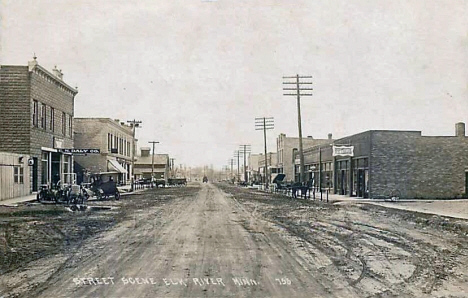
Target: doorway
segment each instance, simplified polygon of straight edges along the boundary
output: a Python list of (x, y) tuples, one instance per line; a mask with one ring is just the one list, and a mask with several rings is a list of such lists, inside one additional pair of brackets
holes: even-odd
[(32, 191), (36, 192), (37, 190), (38, 192), (38, 159), (37, 157), (33, 157), (32, 175)]
[(346, 172), (345, 170), (341, 170), (340, 179), (340, 194), (345, 196), (347, 187), (346, 188), (347, 180), (346, 182), (347, 177)]
[(357, 196), (360, 197), (364, 197), (365, 195), (366, 183), (365, 174), (365, 170), (361, 169), (358, 170), (357, 181)]
[(465, 196), (467, 196), (468, 198), (468, 172), (465, 172)]
[(52, 153), (52, 163), (51, 168), (52, 186), (53, 184), (54, 188), (61, 179), (61, 171), (60, 173), (61, 166), (60, 168), (61, 158), (60, 159), (61, 154), (59, 153), (54, 153), (56, 152)]

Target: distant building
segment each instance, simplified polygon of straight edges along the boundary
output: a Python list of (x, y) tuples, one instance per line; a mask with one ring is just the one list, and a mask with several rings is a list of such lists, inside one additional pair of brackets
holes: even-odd
[[(281, 133), (277, 139), (277, 165), (280, 173), (285, 174), (285, 181), (298, 181), (298, 175), (295, 174), (294, 167), (295, 159), (295, 155), (299, 148), (299, 138), (293, 137), (287, 137), (286, 134)], [(328, 143), (332, 142), (332, 135), (328, 134), (328, 139), (315, 139), (309, 135), (307, 138), (303, 138), (303, 149), (314, 146)]]
[(100, 149), (100, 154), (88, 154), (85, 156), (75, 156), (75, 170), (77, 174), (79, 182), (87, 180), (85, 176), (91, 174), (106, 172), (113, 172), (117, 174), (119, 184), (125, 184), (130, 182), (132, 170), (131, 164), (133, 137), (132, 127), (124, 122), (121, 122), (117, 119), (113, 120), (109, 118), (75, 118), (75, 149)]
[[(74, 100), (78, 90), (63, 82), (63, 73), (56, 68), (51, 72), (40, 66), (35, 58), (25, 66), (0, 65), (0, 151), (21, 154), (29, 155), (34, 164), (28, 168), (24, 167), (22, 171), (30, 171), (30, 180), (21, 182), (30, 185), (31, 191), (37, 191), (41, 184), (53, 184), (60, 180), (64, 183), (71, 182), (73, 170), (73, 158), (70, 154), (61, 152), (61, 149), (74, 149), (73, 134)], [(0, 188), (9, 187), (0, 184)]]
[[(262, 179), (260, 174), (259, 163), (259, 158), (263, 158), (263, 154), (259, 153), (261, 154), (250, 154), (248, 158), (248, 171), (249, 181), (252, 182), (261, 182)], [(234, 171), (234, 176), (237, 176), (237, 165)]]
[(266, 175), (265, 174), (265, 155), (259, 155), (258, 163), (260, 178), (261, 176), (261, 178), (260, 182), (265, 183), (266, 179), (266, 177), (269, 178), (269, 184), (274, 179), (279, 172), (279, 169), (277, 163), (277, 153), (275, 153), (269, 152), (266, 159), (268, 168), (267, 171), (268, 171)]
[(144, 147), (140, 148), (141, 152), (136, 161), (135, 162), (135, 175), (137, 179), (147, 178), (151, 178), (152, 170), (155, 179), (164, 179), (167, 183), (169, 176), (169, 168), (170, 170), (169, 155), (167, 154), (154, 154), (154, 168), (153, 167), (153, 155), (149, 153), (152, 150), (148, 147)]
[(309, 180), (313, 177), (316, 187), (328, 188), (336, 194), (360, 197), (376, 198), (388, 196), (392, 193), (398, 194), (402, 198), (459, 198), (467, 196), (468, 188), (468, 139), (465, 135), (465, 123), (457, 123), (455, 136), (423, 136), (420, 131), (371, 130), (347, 137), (335, 140), (332, 145), (320, 145), (305, 150), (305, 169), (309, 176)]

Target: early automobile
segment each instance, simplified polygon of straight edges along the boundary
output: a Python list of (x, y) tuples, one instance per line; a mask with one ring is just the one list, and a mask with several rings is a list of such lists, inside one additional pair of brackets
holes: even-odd
[(91, 191), (93, 191), (98, 200), (114, 197), (118, 201), (120, 198), (120, 193), (117, 187), (117, 184), (115, 180), (115, 172), (100, 172), (102, 173), (91, 174)]

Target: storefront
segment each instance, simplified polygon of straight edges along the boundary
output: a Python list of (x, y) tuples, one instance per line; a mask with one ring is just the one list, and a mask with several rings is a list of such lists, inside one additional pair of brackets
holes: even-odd
[(58, 152), (57, 149), (42, 147), (41, 150), (41, 180), (40, 185), (56, 186), (59, 181), (63, 184), (70, 184), (76, 182), (74, 176), (72, 167), (73, 163), (73, 158), (70, 153), (66, 153)]
[[(311, 147), (304, 150), (305, 169), (308, 174), (308, 179), (314, 179), (314, 187), (328, 188), (335, 194), (361, 198), (384, 198), (393, 193), (398, 193), (401, 198), (416, 198), (439, 199), (468, 197), (468, 139), (465, 134), (464, 123), (457, 123), (454, 136), (423, 136), (420, 131), (372, 130), (335, 140), (332, 146), (326, 145)], [(296, 173), (299, 173), (299, 165), (296, 165)]]
[(369, 181), (369, 157), (364, 157), (360, 158), (352, 158), (352, 167), (353, 171), (352, 180), (353, 184), (352, 191), (352, 196), (368, 198), (369, 196), (369, 187), (368, 189)]
[(122, 161), (119, 162), (117, 159), (109, 159), (107, 160), (108, 164), (108, 171), (114, 171), (118, 173), (118, 177), (117, 182), (119, 184), (126, 184), (126, 183), (128, 172), (126, 169), (127, 165)]

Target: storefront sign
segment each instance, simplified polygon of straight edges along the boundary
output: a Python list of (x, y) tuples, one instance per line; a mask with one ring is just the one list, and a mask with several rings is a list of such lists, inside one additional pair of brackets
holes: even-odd
[(100, 149), (58, 149), (58, 152), (72, 154), (78, 155), (85, 154), (98, 154), (100, 153)]
[(333, 156), (354, 156), (354, 146), (333, 146)]
[(54, 137), (54, 148), (57, 149), (61, 149), (63, 147), (64, 139), (56, 137)]

